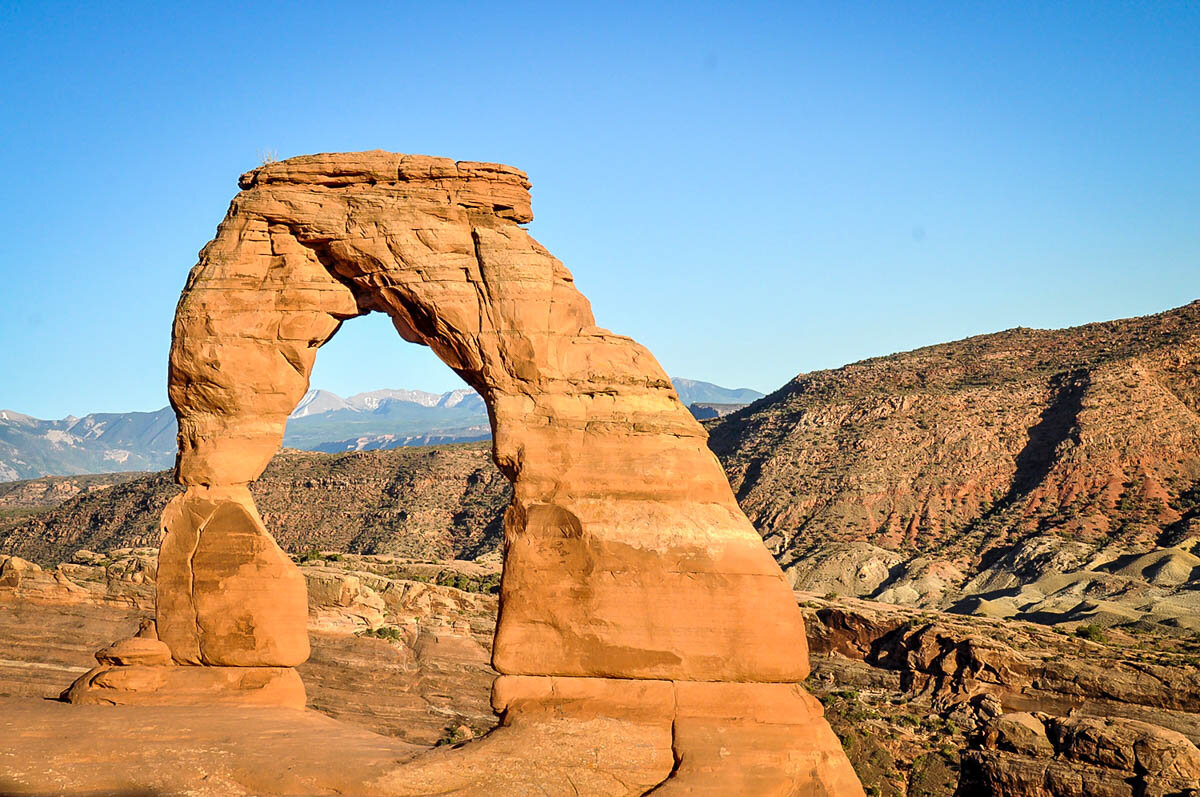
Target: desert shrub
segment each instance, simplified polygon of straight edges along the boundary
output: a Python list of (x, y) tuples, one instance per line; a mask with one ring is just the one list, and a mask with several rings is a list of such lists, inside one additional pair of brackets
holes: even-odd
[(392, 642), (403, 642), (403, 636), (400, 630), (394, 626), (384, 626), (366, 630), (360, 633), (361, 636), (377, 638)]
[(500, 574), (491, 574), (481, 577), (474, 577), (459, 573), (446, 571), (439, 574), (434, 583), (468, 592), (487, 594), (498, 594), (500, 590)]
[(463, 731), (467, 726), (461, 723), (446, 726), (441, 737), (436, 741), (435, 746), (442, 746), (459, 744), (473, 738), (473, 734)]
[(306, 564), (311, 562), (342, 561), (343, 555), (339, 553), (322, 553), (315, 548), (311, 548), (306, 551), (298, 555), (297, 560), (298, 564)]
[(1076, 637), (1099, 643), (1105, 641), (1105, 635), (1101, 626), (1094, 624), (1090, 624), (1077, 627), (1074, 632)]

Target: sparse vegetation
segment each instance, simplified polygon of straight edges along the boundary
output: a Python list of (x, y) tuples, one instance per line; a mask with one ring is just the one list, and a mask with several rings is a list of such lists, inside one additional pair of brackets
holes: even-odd
[(452, 587), (463, 591), (487, 594), (498, 594), (500, 590), (500, 574), (496, 573), (483, 576), (470, 576), (458, 572), (446, 571), (439, 574), (434, 581), (437, 585)]
[(404, 642), (404, 637), (400, 629), (393, 626), (384, 625), (375, 628), (371, 628), (359, 633), (359, 636), (371, 637), (385, 640), (390, 642), (399, 643)]
[(438, 747), (458, 744), (471, 740), (475, 735), (473, 730), (463, 722), (458, 722), (445, 727), (443, 734), (434, 745)]
[(307, 564), (317, 562), (336, 562), (341, 561), (343, 557), (340, 553), (325, 553), (318, 551), (314, 548), (310, 548), (309, 550), (299, 555), (296, 559), (299, 564)]

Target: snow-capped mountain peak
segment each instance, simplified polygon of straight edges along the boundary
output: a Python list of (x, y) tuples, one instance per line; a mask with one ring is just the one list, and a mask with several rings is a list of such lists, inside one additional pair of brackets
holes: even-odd
[(290, 414), (289, 418), (297, 418), (344, 409), (355, 409), (348, 402), (332, 392), (321, 390), (309, 390), (301, 399), (295, 410)]

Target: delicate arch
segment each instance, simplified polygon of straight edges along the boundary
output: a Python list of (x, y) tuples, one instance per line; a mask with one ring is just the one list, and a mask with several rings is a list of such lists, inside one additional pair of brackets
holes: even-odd
[[(387, 312), (403, 339), (428, 346), (485, 398), (498, 466), (515, 485), (506, 519), (501, 609), (494, 647), (495, 703), (511, 733), (523, 717), (563, 716), (577, 723), (601, 717), (627, 724), (648, 723), (673, 752), (652, 766), (651, 786), (677, 771), (662, 789), (705, 783), (704, 793), (762, 793), (767, 784), (828, 788), (830, 793), (862, 793), (815, 702), (796, 686), (809, 672), (802, 617), (782, 573), (739, 508), (705, 437), (649, 350), (595, 325), (590, 307), (567, 270), (520, 226), (532, 219), (526, 175), (502, 165), (372, 152), (294, 158), (244, 174), (240, 192), (189, 277), (176, 313), (169, 371), (170, 397), (179, 419), (178, 479), (187, 490), (166, 509), (159, 572), (158, 633), (179, 663), (231, 667), (292, 667), (307, 657), (304, 581), (263, 527), (245, 485), (257, 478), (280, 445), (287, 417), (305, 391), (317, 350), (346, 319), (372, 311)], [(483, 769), (457, 764), (443, 771), (435, 758), (408, 768), (397, 783), (459, 777), (467, 790), (487, 781)], [(476, 757), (502, 755), (504, 734), (467, 748)], [(721, 747), (750, 756), (757, 764), (722, 759)], [(566, 743), (567, 763), (585, 753)]]

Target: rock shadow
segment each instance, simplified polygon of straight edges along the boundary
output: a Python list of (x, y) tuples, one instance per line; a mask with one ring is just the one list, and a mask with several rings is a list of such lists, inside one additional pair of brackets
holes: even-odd
[(1079, 444), (1078, 416), (1081, 410), (1083, 397), (1090, 384), (1090, 374), (1085, 370), (1080, 369), (1054, 375), (1050, 381), (1051, 401), (1042, 412), (1038, 423), (1028, 430), (1027, 442), (1015, 459), (1016, 470), (1009, 491), (996, 505), (1007, 508), (1042, 483), (1053, 468), (1056, 452), (1060, 445), (1068, 440)]

